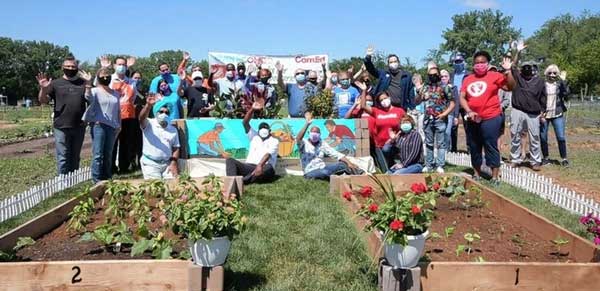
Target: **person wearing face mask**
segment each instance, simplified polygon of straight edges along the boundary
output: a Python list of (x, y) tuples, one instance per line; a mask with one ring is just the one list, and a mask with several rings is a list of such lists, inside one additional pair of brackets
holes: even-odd
[(358, 91), (355, 87), (351, 86), (351, 82), (350, 77), (347, 72), (342, 71), (338, 74), (339, 78), (339, 86), (333, 88), (333, 103), (334, 117), (336, 114), (338, 118), (344, 118), (356, 102), (359, 95)]
[(236, 74), (236, 68), (234, 64), (230, 63), (226, 65), (226, 72), (224, 78), (217, 79), (214, 83), (217, 90), (217, 96), (228, 95), (232, 92), (235, 94), (243, 90), (244, 90), (244, 83), (237, 79)]
[(475, 54), (473, 59), (474, 63), (473, 70), (474, 74), (469, 75), (464, 80), (460, 92), (460, 99), (461, 107), (466, 111), (467, 135), (467, 143), (470, 149), (471, 163), (475, 173), (473, 177), (477, 180), (481, 180), (481, 167), (483, 162), (482, 151), (485, 151), (485, 157), (486, 163), (492, 170), (492, 183), (499, 186), (499, 180), (500, 154), (498, 148), (499, 131), (501, 126), (502, 118), (502, 113), (497, 91), (502, 88), (509, 91), (513, 89), (513, 83), (509, 80), (513, 78), (509, 69), (512, 65), (510, 58), (505, 58), (502, 64), (503, 68), (508, 69), (506, 74), (488, 71), (488, 67), (491, 57), (487, 51), (480, 51)]
[[(466, 69), (465, 57), (462, 53), (458, 52), (453, 55), (451, 61), (453, 65), (453, 70), (450, 76), (449, 84), (452, 84), (459, 92), (462, 87), (463, 80), (471, 73)], [(454, 115), (455, 120), (457, 125), (451, 128), (451, 151), (456, 152), (458, 151), (457, 145), (458, 127), (459, 118), (463, 121), (466, 115), (466, 111), (461, 107), (460, 102), (457, 101), (455, 110), (458, 110), (458, 115)], [(468, 133), (467, 127), (467, 123), (463, 123), (463, 127), (466, 137)], [(467, 151), (470, 149), (467, 143)], [(469, 140), (467, 137), (467, 141)], [(456, 94), (460, 95), (459, 93)]]
[(441, 70), (440, 73), (442, 86), (446, 86), (450, 88), (453, 98), (455, 106), (452, 112), (448, 116), (448, 122), (446, 130), (446, 150), (448, 151), (457, 152), (457, 132), (459, 113), (459, 102), (460, 104), (458, 88), (460, 87), (455, 87), (450, 81), (450, 73), (446, 70)]
[[(185, 72), (189, 61), (190, 61), (191, 55), (187, 52), (183, 52), (183, 57), (177, 68), (177, 72)], [(202, 86), (206, 89), (208, 93), (212, 94), (214, 91), (212, 86), (213, 82), (213, 76), (214, 72), (210, 72), (208, 79), (204, 77)], [(185, 80), (183, 87), (184, 89), (188, 86), (192, 86), (194, 82), (190, 74), (187, 74), (184, 80)], [(192, 74), (195, 72), (202, 72), (200, 65), (193, 65), (192, 68)]]
[(40, 88), (38, 99), (41, 104), (47, 104), (51, 98), (54, 102), (53, 128), (54, 133), (58, 174), (65, 174), (79, 169), (81, 148), (83, 143), (85, 132), (85, 126), (82, 117), (86, 109), (86, 104), (85, 91), (86, 87), (91, 87), (92, 81), (81, 78), (78, 74), (78, 62), (71, 56), (64, 59), (62, 64), (63, 76), (55, 80), (49, 79), (43, 73), (39, 73), (36, 77)]
[(451, 88), (442, 84), (440, 74), (436, 64), (430, 62), (428, 65), (428, 83), (425, 85), (417, 83), (415, 86), (417, 90), (416, 104), (424, 103), (424, 127), (426, 150), (424, 172), (431, 172), (434, 168), (434, 147), (436, 147), (437, 155), (435, 158), (435, 168), (437, 173), (444, 173), (446, 142), (446, 128), (448, 123), (447, 116), (454, 110), (454, 101)]
[(275, 65), (278, 74), (277, 79), (278, 85), (285, 90), (288, 97), (288, 110), (290, 117), (303, 117), (306, 110), (306, 102), (309, 98), (318, 94), (319, 90), (317, 86), (307, 81), (307, 73), (302, 69), (297, 69), (294, 75), (296, 83), (284, 83), (283, 78), (283, 73), (284, 67), (279, 61)]
[(181, 106), (181, 99), (177, 93), (181, 80), (179, 76), (171, 73), (169, 65), (166, 63), (162, 63), (158, 66), (160, 75), (155, 77), (151, 82), (148, 92), (152, 94), (160, 93), (162, 95), (162, 99), (158, 100), (154, 106), (153, 111), (154, 116), (156, 116), (159, 109), (163, 106), (170, 108), (170, 119), (177, 119), (182, 118), (183, 112), (180, 112)]
[[(334, 149), (322, 140), (319, 127), (315, 126), (311, 127), (308, 139), (302, 139), (313, 120), (310, 112), (305, 113), (306, 122), (296, 137), (296, 143), (299, 149), (301, 162), (304, 174), (304, 178), (309, 179), (316, 179), (329, 180), (330, 175), (338, 175), (347, 172), (348, 169), (358, 169), (358, 167), (348, 160), (345, 155)], [(323, 160), (325, 156), (335, 158), (338, 162), (327, 165)]]
[(412, 81), (412, 76), (409, 72), (405, 71), (400, 68), (400, 62), (398, 56), (393, 54), (389, 55), (387, 59), (388, 67), (386, 70), (376, 69), (372, 61), (372, 56), (374, 53), (374, 48), (370, 45), (367, 49), (366, 56), (364, 60), (364, 63), (367, 70), (373, 77), (379, 79), (372, 95), (377, 96), (384, 91), (391, 101), (391, 105), (395, 107), (401, 108), (406, 111), (415, 109), (414, 98), (415, 98)]
[[(529, 144), (529, 152), (531, 164), (531, 168), (535, 171), (539, 171), (542, 161), (540, 138), (540, 122), (547, 107), (546, 85), (543, 79), (534, 74), (534, 67), (532, 62), (526, 62), (521, 65), (520, 70), (516, 67), (509, 68), (514, 79), (508, 79), (514, 86), (511, 102), (511, 123), (510, 127), (511, 139), (511, 167), (518, 167), (523, 160), (521, 149), (521, 133), (525, 127), (527, 128)], [(517, 65), (521, 51), (527, 47), (521, 40), (516, 46), (516, 52), (513, 58), (513, 63)]]
[(166, 106), (161, 106), (158, 110), (154, 118), (148, 118), (149, 113), (156, 105), (158, 101), (155, 94), (150, 93), (146, 99), (147, 101), (146, 105), (142, 110), (139, 118), (143, 136), (143, 144), (142, 155), (140, 163), (144, 179), (157, 179), (170, 178), (178, 175), (178, 160), (180, 153), (180, 144), (177, 129), (168, 121), (170, 114), (170, 109)]
[[(184, 89), (182, 87), (181, 83), (178, 89), (178, 93), (180, 97), (187, 99), (187, 118), (193, 118), (210, 117), (210, 112), (214, 107), (214, 98), (203, 85), (203, 75), (201, 71), (196, 71), (192, 73), (191, 79), (193, 80), (193, 84)], [(185, 72), (181, 73), (185, 75)]]
[(243, 176), (243, 180), (244, 184), (248, 184), (256, 182), (265, 182), (272, 181), (275, 177), (275, 168), (277, 161), (278, 148), (279, 144), (279, 140), (271, 135), (270, 126), (265, 122), (260, 122), (258, 132), (253, 129), (250, 125), (250, 121), (255, 112), (262, 110), (263, 107), (258, 103), (254, 103), (252, 107), (247, 111), (243, 120), (243, 125), (250, 141), (248, 154), (244, 163), (232, 158), (226, 158), (226, 176)]
[(82, 120), (89, 123), (92, 140), (92, 179), (94, 183), (112, 178), (112, 157), (117, 135), (121, 127), (120, 93), (110, 88), (111, 80), (111, 75), (108, 68), (102, 68), (98, 70), (96, 78), (98, 86), (95, 88), (86, 87), (85, 96), (90, 104), (83, 116)]
[(549, 163), (548, 136), (549, 125), (552, 124), (558, 144), (559, 153), (562, 160), (560, 164), (565, 167), (569, 166), (567, 154), (567, 148), (565, 130), (565, 114), (567, 110), (565, 103), (568, 99), (570, 93), (570, 89), (566, 80), (566, 71), (560, 71), (557, 65), (553, 64), (547, 67), (544, 74), (546, 77), (546, 87), (547, 99), (544, 117), (541, 121), (540, 127), (541, 147), (543, 155), (543, 163)]
[(336, 72), (331, 72), (327, 79), (326, 84), (326, 89), (331, 90), (333, 91), (335, 88), (339, 86), (339, 80), (338, 73)]
[(386, 152), (392, 152), (391, 147), (396, 148), (394, 160), (397, 161), (390, 169), (387, 173), (396, 175), (407, 174), (421, 173), (423, 169), (421, 162), (421, 160), (423, 149), (423, 143), (421, 138), (415, 127), (415, 121), (411, 116), (407, 115), (400, 120), (400, 130), (397, 134), (393, 132), (384, 146)]
[(399, 125), (398, 120), (401, 120), (406, 114), (402, 108), (393, 106), (389, 97), (385, 91), (380, 92), (375, 99), (377, 101), (374, 106), (369, 106), (366, 101), (367, 87), (364, 83), (360, 82), (354, 82), (361, 90), (360, 105), (368, 114), (372, 115), (375, 121), (374, 124), (374, 129), (371, 130), (374, 137), (374, 145), (372, 155), (377, 165), (382, 172), (386, 172), (389, 170), (388, 165), (392, 165), (394, 152), (384, 152), (383, 147), (390, 137), (390, 132), (397, 132), (399, 129)]
[[(275, 87), (269, 83), (271, 76), (271, 72), (267, 69), (261, 68), (258, 74), (258, 82), (253, 82), (250, 86), (250, 95), (252, 98), (252, 102), (258, 102), (264, 108), (272, 108), (276, 105), (277, 99), (277, 93)], [(248, 107), (253, 106), (250, 103)]]

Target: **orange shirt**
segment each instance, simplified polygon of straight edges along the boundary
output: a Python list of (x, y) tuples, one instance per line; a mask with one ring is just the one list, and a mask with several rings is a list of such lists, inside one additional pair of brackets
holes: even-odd
[(212, 130), (205, 133), (198, 138), (198, 142), (204, 144), (212, 145), (213, 143), (220, 140), (219, 134), (216, 130)]
[(111, 83), (111, 88), (116, 91), (121, 95), (120, 102), (121, 119), (128, 119), (135, 118), (135, 107), (134, 102), (136, 93), (133, 87), (124, 81), (120, 80), (113, 80)]

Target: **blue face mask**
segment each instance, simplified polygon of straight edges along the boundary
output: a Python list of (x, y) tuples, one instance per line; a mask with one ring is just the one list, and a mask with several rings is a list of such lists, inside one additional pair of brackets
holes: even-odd
[(410, 132), (412, 129), (412, 124), (408, 123), (402, 123), (400, 127), (403, 132), (406, 133)]
[(337, 76), (332, 76), (331, 78), (331, 82), (334, 84), (337, 84), (338, 80)]
[(350, 80), (346, 79), (342, 80), (340, 80), (340, 85), (347, 88), (348, 87), (350, 86)]
[(306, 80), (306, 75), (304, 74), (299, 74), (295, 76), (296, 81), (300, 83), (304, 83)]
[(464, 71), (465, 65), (465, 63), (463, 62), (459, 64), (454, 64), (453, 66), (455, 71), (460, 72)]
[(115, 71), (118, 74), (125, 74), (127, 69), (128, 68), (124, 65), (117, 65)]

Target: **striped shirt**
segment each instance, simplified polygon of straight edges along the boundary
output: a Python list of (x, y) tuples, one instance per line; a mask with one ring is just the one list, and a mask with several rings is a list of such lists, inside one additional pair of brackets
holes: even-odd
[[(396, 158), (394, 159), (398, 159), (403, 168), (415, 164), (420, 163), (421, 159), (422, 151), (422, 142), (421, 138), (419, 134), (416, 130), (413, 130), (407, 134), (402, 134), (399, 136), (394, 144), (386, 143), (385, 147), (390, 147), (394, 146), (398, 149)], [(388, 148), (384, 148), (385, 152)]]

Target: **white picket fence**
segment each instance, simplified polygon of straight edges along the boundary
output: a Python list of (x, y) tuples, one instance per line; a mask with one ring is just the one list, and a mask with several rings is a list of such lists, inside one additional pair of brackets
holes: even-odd
[[(501, 180), (511, 185), (532, 193), (551, 202), (551, 203), (571, 212), (581, 215), (585, 215), (592, 213), (597, 216), (600, 215), (600, 204), (595, 201), (591, 198), (587, 198), (583, 195), (554, 183), (552, 178), (549, 178), (531, 171), (518, 168), (513, 168), (506, 165), (501, 165)], [(471, 166), (470, 155), (463, 153), (446, 153), (446, 161), (451, 164), (470, 167)], [(490, 173), (490, 169), (482, 166), (482, 171)]]
[(35, 186), (24, 192), (7, 198), (0, 202), (0, 222), (5, 221), (30, 209), (46, 199), (59, 192), (91, 179), (91, 170), (88, 166), (77, 170), (68, 174), (60, 175), (45, 182)]

